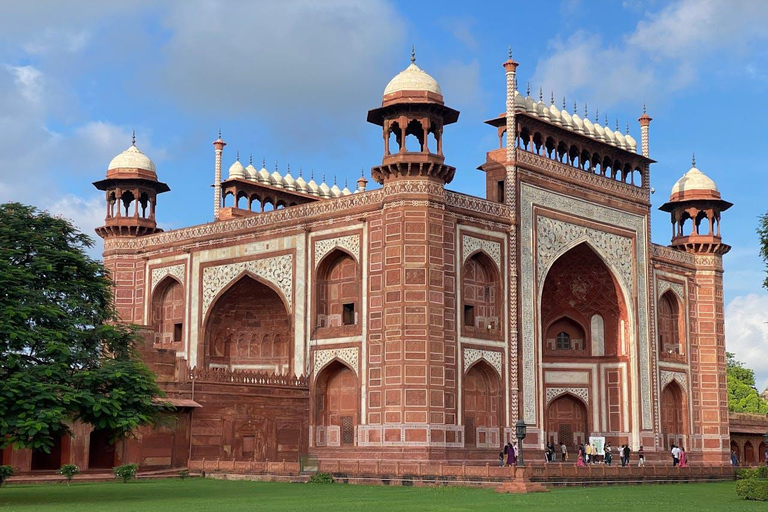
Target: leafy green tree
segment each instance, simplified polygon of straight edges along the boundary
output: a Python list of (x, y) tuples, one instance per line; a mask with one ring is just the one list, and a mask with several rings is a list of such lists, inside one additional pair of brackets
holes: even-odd
[(128, 434), (140, 425), (154, 424), (160, 412), (153, 399), (161, 393), (153, 374), (139, 358), (135, 348), (137, 338), (135, 328), (118, 323), (112, 299), (112, 283), (102, 263), (89, 257), (86, 252), (94, 242), (66, 220), (18, 203), (0, 204), (0, 448), (10, 445), (50, 451), (55, 439), (68, 431), (73, 420), (113, 431), (116, 438)]
[(755, 379), (753, 370), (746, 368), (742, 362), (736, 360), (734, 353), (726, 353), (727, 361), (727, 384), (728, 402), (729, 410), (733, 412), (760, 413), (768, 413), (768, 401), (761, 398), (758, 391), (755, 386)]
[(760, 217), (759, 218), (759, 224), (757, 230), (760, 240), (760, 254), (766, 266), (766, 276), (762, 286), (768, 289), (768, 212), (767, 212)]

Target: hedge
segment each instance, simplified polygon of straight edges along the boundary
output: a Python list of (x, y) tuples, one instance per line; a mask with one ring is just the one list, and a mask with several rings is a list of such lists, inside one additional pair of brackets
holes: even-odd
[(754, 478), (746, 478), (736, 482), (736, 492), (739, 498), (747, 500), (764, 501), (768, 501), (768, 479)]

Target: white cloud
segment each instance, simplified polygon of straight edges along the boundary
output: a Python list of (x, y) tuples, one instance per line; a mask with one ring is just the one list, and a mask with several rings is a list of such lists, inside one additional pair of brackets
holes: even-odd
[(597, 100), (604, 107), (631, 100), (635, 102), (660, 96), (676, 91), (693, 83), (707, 65), (712, 65), (712, 58), (720, 54), (729, 56), (717, 66), (727, 65), (732, 60), (738, 60), (744, 50), (768, 39), (768, 2), (757, 2), (746, 0), (680, 0), (655, 13), (649, 13), (620, 42), (608, 42), (591, 32), (578, 31), (566, 39), (556, 38), (550, 44), (549, 55), (538, 62), (534, 75), (534, 82), (547, 88), (583, 96), (587, 100)]
[(474, 31), (475, 20), (470, 18), (462, 17), (460, 18), (444, 18), (440, 23), (455, 39), (471, 50), (477, 50), (479, 45), (474, 35)]
[(43, 75), (41, 71), (30, 65), (22, 66), (14, 66), (6, 65), (7, 69), (13, 76), (15, 82), (22, 97), (31, 103), (37, 105), (41, 102), (43, 87)]
[(761, 391), (768, 386), (768, 332), (768, 295), (750, 294), (736, 297), (727, 305), (725, 313), (726, 323), (725, 329), (726, 335), (726, 350), (735, 353), (736, 359), (742, 361), (755, 372), (757, 388)]

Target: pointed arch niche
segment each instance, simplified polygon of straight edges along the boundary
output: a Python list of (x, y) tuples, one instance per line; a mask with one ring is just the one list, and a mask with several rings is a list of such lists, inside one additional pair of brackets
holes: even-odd
[(564, 357), (590, 357), (623, 358), (627, 356), (628, 323), (625, 301), (620, 286), (610, 269), (587, 243), (580, 243), (563, 254), (552, 264), (544, 281), (541, 303), (541, 311), (544, 359), (558, 359)]
[(151, 311), (152, 326), (154, 331), (154, 347), (159, 348), (173, 349), (179, 351), (183, 350), (184, 346), (185, 295), (183, 285), (174, 277), (167, 275), (157, 285), (152, 292)]
[(338, 360), (334, 360), (321, 370), (315, 383), (314, 418), (315, 430), (318, 434), (318, 445), (333, 446), (351, 446), (355, 444), (355, 430), (359, 423), (360, 411), (359, 407), (360, 401), (358, 378), (352, 369)]
[(657, 312), (659, 349), (660, 359), (674, 361), (685, 360), (685, 322), (679, 298), (672, 290), (668, 290), (659, 297)]
[(464, 435), (465, 447), (484, 447), (497, 448), (499, 444), (499, 428), (503, 423), (503, 412), (501, 390), (501, 382), (499, 373), (484, 360), (480, 359), (469, 368), (463, 379), (463, 395), (462, 399), (465, 431)]
[(461, 314), (462, 335), (468, 337), (498, 340), (502, 339), (502, 320), (501, 307), (503, 301), (500, 274), (498, 268), (493, 261), (485, 252), (477, 251), (467, 259), (463, 265), (461, 277), (462, 283), (462, 298), (463, 308)]
[(662, 390), (660, 403), (661, 425), (663, 439), (662, 441), (665, 449), (670, 449), (672, 444), (680, 446), (685, 446), (687, 431), (686, 427), (688, 423), (686, 414), (687, 408), (684, 391), (676, 380), (671, 380)]
[(276, 291), (252, 274), (246, 273), (236, 280), (215, 299), (205, 324), (205, 358), (208, 366), (238, 370), (248, 370), (263, 371), (279, 374), (288, 374), (290, 370), (291, 350), (291, 340), (293, 340), (293, 323), (284, 301)]
[(354, 257), (346, 251), (338, 247), (333, 249), (324, 256), (318, 265), (315, 282), (315, 329), (318, 336), (323, 337), (355, 334), (360, 332), (361, 294), (361, 269)]

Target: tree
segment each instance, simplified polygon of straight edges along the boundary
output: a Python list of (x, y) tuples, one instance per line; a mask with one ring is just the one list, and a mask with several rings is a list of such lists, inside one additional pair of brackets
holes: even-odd
[(768, 212), (767, 212), (760, 217), (759, 218), (760, 222), (756, 230), (760, 240), (760, 254), (766, 266), (766, 276), (762, 286), (768, 289)]
[(135, 327), (119, 324), (112, 300), (112, 283), (102, 263), (89, 257), (86, 252), (94, 242), (66, 220), (18, 203), (0, 204), (0, 448), (10, 445), (49, 451), (58, 437), (68, 432), (72, 421), (80, 421), (112, 432), (115, 438), (126, 435), (141, 425), (154, 424), (161, 410), (153, 400), (161, 393), (152, 373), (138, 357), (135, 346), (138, 340)]
[(768, 402), (761, 397), (755, 386), (755, 379), (753, 370), (746, 368), (742, 362), (736, 360), (733, 353), (727, 352), (727, 382), (728, 404), (729, 410), (733, 412), (760, 413), (768, 413)]

